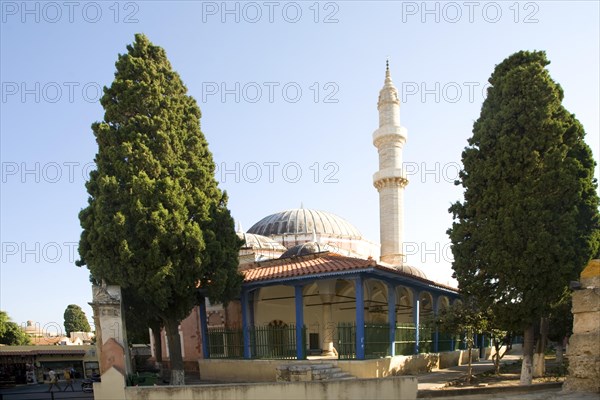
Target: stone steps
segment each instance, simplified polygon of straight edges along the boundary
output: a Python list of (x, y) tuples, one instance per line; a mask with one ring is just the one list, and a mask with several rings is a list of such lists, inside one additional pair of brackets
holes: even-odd
[(300, 364), (287, 364), (281, 365), (276, 368), (276, 381), (283, 381), (294, 382), (303, 381), (341, 380), (355, 379), (355, 377), (343, 371), (331, 363), (316, 363), (312, 364), (302, 363)]

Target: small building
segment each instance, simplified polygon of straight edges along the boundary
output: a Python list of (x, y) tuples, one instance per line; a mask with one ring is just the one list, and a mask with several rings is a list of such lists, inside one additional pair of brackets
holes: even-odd
[(49, 370), (53, 369), (61, 379), (64, 370), (68, 368), (74, 368), (76, 372), (76, 378), (89, 378), (95, 373), (99, 373), (99, 366), (95, 345), (73, 345), (69, 346), (51, 345), (39, 345), (37, 346), (0, 346), (0, 381), (6, 384), (40, 383), (47, 380)]

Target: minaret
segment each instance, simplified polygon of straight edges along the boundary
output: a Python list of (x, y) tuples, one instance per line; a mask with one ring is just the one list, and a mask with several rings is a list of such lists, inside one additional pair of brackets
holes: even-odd
[(402, 150), (407, 137), (407, 130), (400, 125), (400, 103), (397, 90), (392, 82), (389, 69), (389, 62), (386, 61), (386, 70), (385, 83), (379, 94), (378, 104), (379, 120), (379, 127), (373, 134), (373, 144), (378, 149), (379, 157), (379, 170), (373, 175), (373, 182), (379, 193), (380, 205), (380, 225), (381, 261), (393, 265), (402, 265), (404, 260), (402, 252), (403, 238), (403, 194), (404, 188), (408, 183), (402, 168)]

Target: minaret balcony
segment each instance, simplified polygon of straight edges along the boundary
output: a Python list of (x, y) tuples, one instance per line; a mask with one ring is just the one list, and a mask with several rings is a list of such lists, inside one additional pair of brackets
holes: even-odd
[(406, 128), (399, 126), (394, 126), (386, 125), (375, 130), (373, 134), (373, 144), (378, 148), (386, 143), (393, 144), (399, 143), (400, 144), (404, 144), (407, 139), (407, 132)]
[(406, 172), (402, 169), (398, 168), (388, 168), (376, 172), (373, 176), (373, 181), (374, 185), (378, 190), (384, 187), (404, 187), (408, 184), (408, 180), (406, 176)]

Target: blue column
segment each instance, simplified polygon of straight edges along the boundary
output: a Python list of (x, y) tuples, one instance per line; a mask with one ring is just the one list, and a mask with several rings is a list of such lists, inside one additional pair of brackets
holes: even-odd
[(246, 289), (242, 289), (241, 298), (242, 323), (243, 333), (243, 354), (245, 359), (251, 359), (250, 344), (249, 318), (248, 311), (248, 293)]
[(420, 302), (419, 293), (417, 290), (413, 290), (413, 321), (415, 328), (415, 344), (414, 353), (419, 355), (419, 339), (420, 317)]
[(296, 323), (296, 345), (297, 359), (305, 359), (304, 354), (305, 350), (303, 344), (304, 344), (303, 329), (304, 324), (303, 305), (303, 286), (297, 285), (299, 286), (295, 286), (295, 301)]
[[(439, 349), (439, 330), (437, 326), (435, 328), (433, 340), (433, 351), (434, 353), (438, 353)], [(433, 304), (432, 306), (434, 317), (437, 317), (438, 313), (438, 303), (439, 295), (434, 295), (436, 296), (432, 296), (433, 300)]]
[(389, 329), (390, 351), (390, 355), (395, 356), (395, 347), (394, 343), (395, 339), (396, 323), (396, 290), (394, 285), (388, 283), (387, 287), (388, 291), (388, 317)]
[(249, 326), (255, 326), (255, 300), (257, 291), (255, 290), (254, 290), (248, 293), (248, 295), (249, 320)]
[(364, 300), (363, 283), (363, 279), (361, 276), (355, 279), (356, 307), (356, 358), (360, 360), (365, 359), (365, 341), (364, 318)]
[(204, 359), (209, 359), (210, 355), (208, 339), (207, 319), (205, 298), (202, 296), (199, 306), (199, 314), (200, 324), (201, 340), (203, 356)]

